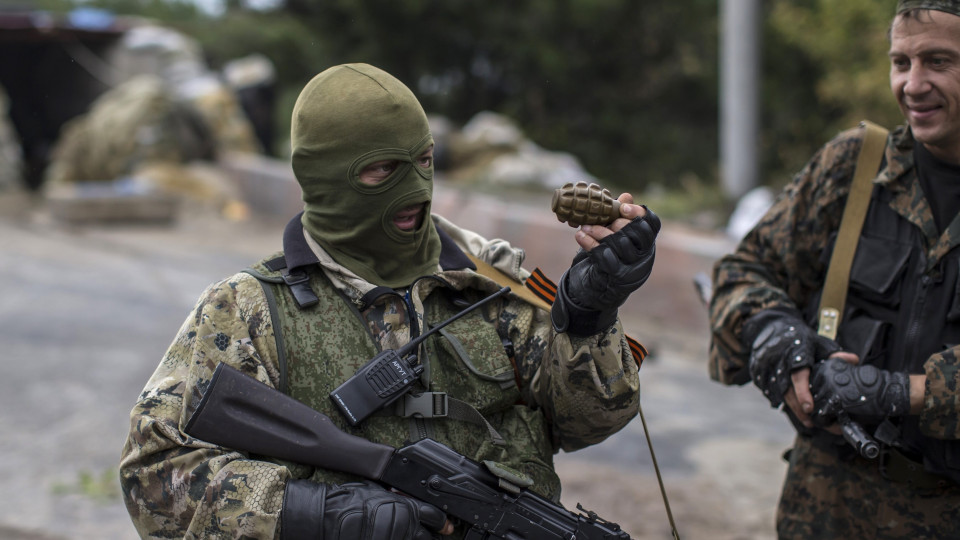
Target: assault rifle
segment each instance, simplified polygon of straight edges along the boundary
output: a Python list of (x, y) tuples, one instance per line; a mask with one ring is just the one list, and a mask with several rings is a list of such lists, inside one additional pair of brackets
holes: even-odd
[(629, 535), (618, 526), (577, 505), (581, 513), (576, 514), (510, 480), (509, 475), (496, 475), (488, 468), (431, 439), (425, 439), (399, 449), (366, 440), (340, 430), (327, 416), (225, 364), (219, 364), (184, 430), (191, 437), (226, 447), (303, 464), (352, 474), (369, 479), (440, 508), (450, 517), (469, 525), (466, 540), (504, 539), (509, 540), (630, 540)]

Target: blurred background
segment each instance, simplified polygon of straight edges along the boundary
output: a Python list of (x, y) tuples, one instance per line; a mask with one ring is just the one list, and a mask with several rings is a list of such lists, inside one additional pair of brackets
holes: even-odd
[[(288, 164), (290, 112), (302, 85), (328, 66), (367, 61), (395, 75), (419, 95), (437, 142), (435, 211), (489, 237), (503, 237), (527, 250), (527, 264), (558, 278), (575, 251), (571, 230), (548, 211), (552, 191), (570, 181), (598, 182), (615, 194), (628, 190), (664, 218), (652, 280), (621, 310), (626, 328), (652, 351), (642, 371), (643, 401), (680, 534), (683, 538), (773, 538), (773, 514), (791, 429), (752, 389), (724, 388), (707, 380), (705, 280), (715, 259), (728, 252), (820, 145), (865, 117), (891, 128), (901, 121), (888, 87), (887, 30), (895, 0), (522, 0), (498, 3), (479, 0), (4, 0), (0, 5), (0, 273), (0, 367), (0, 538), (136, 538), (117, 491), (116, 466), (133, 402), (203, 287), (278, 249), (281, 227), (302, 205)], [(640, 421), (595, 448), (558, 457), (568, 507), (581, 502), (641, 538), (668, 538), (671, 530)]]

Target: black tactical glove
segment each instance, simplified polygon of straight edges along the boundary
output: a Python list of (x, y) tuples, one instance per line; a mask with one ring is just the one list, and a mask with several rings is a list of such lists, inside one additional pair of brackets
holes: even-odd
[(333, 540), (424, 540), (436, 538), (432, 531), (441, 531), (446, 521), (446, 515), (436, 507), (409, 497), (393, 493), (372, 483), (351, 483), (340, 485), (331, 485), (316, 483), (306, 480), (292, 480), (287, 483), (281, 515), (281, 540), (317, 539)]
[(750, 351), (749, 370), (751, 378), (756, 386), (761, 389), (773, 407), (779, 407), (783, 401), (783, 397), (792, 385), (791, 373), (800, 369), (812, 367), (815, 362), (826, 358), (831, 354), (840, 350), (839, 345), (830, 339), (820, 336), (802, 320), (792, 313), (775, 309), (769, 309), (751, 316), (744, 325), (742, 333), (742, 341)]
[(882, 370), (870, 365), (852, 365), (840, 359), (834, 358), (825, 361), (816, 368), (811, 385), (815, 406), (814, 421), (821, 425), (835, 424), (837, 415), (841, 411), (851, 415), (874, 417), (901, 416), (909, 413), (910, 401), (909, 395), (910, 383), (908, 373)]
[(571, 267), (562, 275), (551, 313), (553, 327), (558, 333), (567, 332), (581, 336), (591, 336), (615, 324), (618, 309), (627, 299), (631, 293), (637, 289), (647, 280), (653, 267), (655, 255), (655, 240), (661, 226), (660, 219), (648, 209), (643, 217), (634, 219), (623, 228), (601, 240), (598, 246), (589, 251), (582, 250), (575, 256)]

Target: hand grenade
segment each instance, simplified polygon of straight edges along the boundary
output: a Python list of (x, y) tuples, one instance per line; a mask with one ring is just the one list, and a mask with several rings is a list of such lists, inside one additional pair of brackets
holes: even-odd
[(620, 202), (611, 196), (610, 191), (596, 184), (581, 181), (576, 183), (567, 183), (563, 187), (556, 189), (552, 199), (552, 209), (560, 222), (567, 222), (572, 228), (587, 224), (592, 225), (596, 224), (605, 225), (620, 217)]

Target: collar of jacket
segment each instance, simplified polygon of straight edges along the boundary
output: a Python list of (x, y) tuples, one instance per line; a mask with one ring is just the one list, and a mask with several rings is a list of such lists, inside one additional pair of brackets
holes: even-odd
[(912, 149), (916, 143), (908, 126), (899, 126), (891, 133), (885, 152), (884, 166), (874, 182), (884, 184), (893, 191), (904, 191), (910, 185), (906, 173), (913, 170), (914, 164)]
[[(290, 220), (284, 230), (282, 243), (287, 266), (292, 272), (299, 267), (304, 267), (320, 263), (318, 259), (305, 240), (301, 218), (302, 212)], [(450, 236), (438, 226), (437, 231), (441, 241), (441, 251), (439, 261), (442, 271), (468, 269), (476, 271), (476, 266), (456, 244)]]

